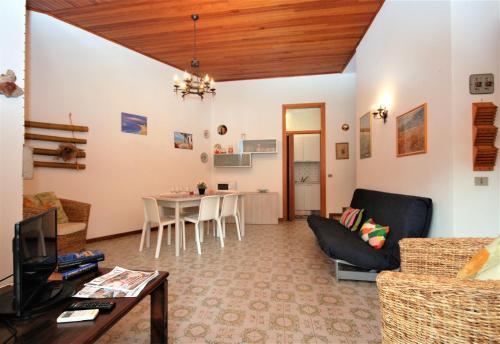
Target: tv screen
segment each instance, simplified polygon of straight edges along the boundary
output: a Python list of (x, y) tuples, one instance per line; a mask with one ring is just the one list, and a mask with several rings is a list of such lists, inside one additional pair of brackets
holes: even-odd
[(57, 219), (56, 208), (52, 208), (40, 214), (17, 223), (15, 227), (15, 235), (13, 243), (14, 267), (14, 307), (18, 316), (26, 309), (36, 304), (38, 292), (43, 289), (47, 282), (47, 279), (56, 268), (57, 264)]

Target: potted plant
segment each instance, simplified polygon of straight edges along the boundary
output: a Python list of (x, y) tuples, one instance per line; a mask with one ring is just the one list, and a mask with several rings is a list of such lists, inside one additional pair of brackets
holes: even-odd
[(205, 182), (199, 182), (197, 185), (198, 190), (200, 195), (204, 195), (205, 193), (206, 188), (207, 190), (207, 186)]

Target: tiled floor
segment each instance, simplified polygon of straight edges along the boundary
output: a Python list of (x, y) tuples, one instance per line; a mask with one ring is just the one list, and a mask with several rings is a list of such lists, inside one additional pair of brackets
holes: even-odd
[[(107, 260), (100, 265), (111, 267), (117, 265), (128, 268), (165, 270), (170, 272), (169, 285), (169, 343), (380, 343), (380, 331), (377, 290), (374, 283), (362, 282), (335, 282), (333, 266), (318, 247), (305, 221), (298, 221), (276, 225), (247, 226), (246, 235), (242, 242), (237, 241), (233, 225), (229, 225), (224, 249), (220, 248), (214, 237), (208, 236), (202, 246), (202, 255), (198, 256), (195, 252), (192, 227), (188, 227), (187, 250), (179, 257), (174, 257), (173, 246), (166, 246), (166, 234), (160, 259), (154, 259), (154, 247), (156, 236), (152, 236), (152, 248), (138, 253), (139, 235), (93, 243), (90, 247), (104, 250)], [(149, 339), (149, 299), (147, 299), (103, 336), (99, 343), (147, 343)]]

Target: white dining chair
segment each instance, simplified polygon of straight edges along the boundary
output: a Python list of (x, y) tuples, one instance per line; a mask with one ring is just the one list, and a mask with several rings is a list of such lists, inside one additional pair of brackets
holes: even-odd
[(222, 233), (225, 238), (226, 231), (226, 218), (231, 216), (234, 217), (237, 233), (238, 240), (241, 241), (240, 224), (240, 218), (238, 208), (238, 194), (228, 194), (223, 197), (223, 201), (220, 216), (220, 220), (219, 220), (222, 224)]
[(186, 239), (185, 230), (186, 222), (192, 222), (195, 226), (195, 239), (197, 251), (198, 254), (201, 254), (200, 235), (200, 227), (202, 226), (202, 222), (205, 221), (215, 220), (217, 224), (217, 231), (219, 235), (221, 247), (224, 247), (224, 243), (222, 235), (222, 231), (219, 214), (220, 204), (220, 196), (217, 195), (213, 196), (206, 196), (202, 198), (200, 202), (198, 214), (192, 215), (188, 215), (182, 218), (182, 233), (183, 249), (186, 250), (185, 237)]
[(139, 251), (142, 251), (144, 246), (144, 242), (146, 239), (146, 244), (149, 249), (150, 245), (150, 239), (151, 227), (154, 223), (158, 225), (158, 232), (157, 245), (155, 254), (155, 258), (159, 258), (160, 252), (164, 226), (167, 225), (168, 227), (168, 245), (172, 244), (171, 243), (171, 225), (175, 223), (175, 217), (165, 215), (160, 209), (157, 202), (155, 198), (149, 197), (143, 197), (144, 211), (144, 218), (145, 216), (142, 232), (140, 246)]

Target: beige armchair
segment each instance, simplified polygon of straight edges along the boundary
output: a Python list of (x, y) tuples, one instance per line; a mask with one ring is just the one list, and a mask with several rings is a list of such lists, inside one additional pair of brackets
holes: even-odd
[[(85, 248), (88, 224), (91, 206), (90, 204), (66, 199), (59, 199), (68, 217), (69, 221), (68, 223), (58, 224), (58, 255), (60, 255), (71, 252), (77, 252), (82, 250)], [(44, 208), (34, 207), (23, 207), (23, 218), (27, 218), (44, 211)]]
[(409, 238), (400, 241), (401, 257), (401, 272), (381, 272), (377, 278), (379, 292), (382, 327), (382, 343), (500, 343), (500, 281), (459, 280), (455, 277), (460, 268), (481, 248), (491, 242), (493, 238)]

